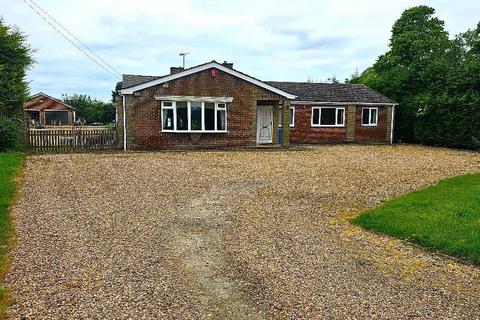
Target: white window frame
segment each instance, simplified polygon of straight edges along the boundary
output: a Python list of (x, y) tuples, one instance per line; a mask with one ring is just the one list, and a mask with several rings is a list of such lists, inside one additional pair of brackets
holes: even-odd
[[(201, 101), (201, 111), (202, 117), (201, 130), (191, 130), (191, 101), (187, 101), (187, 114), (188, 130), (177, 130), (177, 101), (161, 101), (161, 132), (182, 133), (228, 133), (228, 123), (227, 118), (228, 114), (227, 109), (227, 104), (224, 102), (210, 102), (214, 104), (214, 122), (215, 130), (205, 130), (205, 103), (209, 103), (209, 101)], [(164, 129), (163, 127), (164, 121), (163, 117), (164, 117), (164, 109), (173, 109), (173, 129)], [(217, 116), (218, 110), (225, 110), (225, 130), (217, 130)], [(171, 106), (165, 106), (166, 103), (171, 104)], [(199, 102), (198, 100), (193, 102)]]
[[(294, 127), (295, 125), (295, 108), (294, 106), (290, 106), (289, 108), (289, 113), (290, 111), (291, 110), (293, 110), (293, 114), (292, 121), (289, 125), (289, 127)], [(283, 117), (283, 109), (280, 107), (279, 106), (278, 113), (282, 113), (281, 121), (279, 121), (278, 126), (278, 127), (282, 127)], [(289, 114), (289, 118), (290, 116), (290, 112)]]
[[(364, 126), (378, 126), (378, 107), (364, 107), (362, 108), (361, 119), (361, 125)], [(363, 114), (365, 109), (368, 109), (368, 124), (364, 124), (363, 121)], [(376, 112), (375, 123), (372, 123), (371, 120), (371, 113), (373, 109), (377, 111)]]
[[(289, 111), (289, 113), (291, 109), (293, 112), (291, 120), (292, 120), (289, 125), (290, 127), (294, 127), (295, 125), (295, 107), (291, 106), (290, 105)], [(289, 119), (290, 117), (290, 112), (289, 114)]]
[[(217, 102), (216, 104), (215, 102), (214, 121), (215, 121), (214, 124), (215, 128), (217, 128), (217, 122), (218, 110), (224, 110), (225, 114), (225, 130), (221, 130), (215, 129), (214, 132), (223, 133), (228, 131), (227, 128), (227, 122), (228, 124), (227, 117), (227, 104), (224, 102)], [(223, 105), (223, 107), (218, 106), (220, 105)], [(206, 132), (208, 132), (207, 130)]]
[(205, 102), (200, 102), (200, 106), (201, 110), (200, 109), (201, 115), (201, 126), (200, 130), (194, 130), (190, 127), (192, 127), (191, 112), (191, 107), (192, 101), (188, 101), (187, 103), (187, 107), (188, 111), (187, 110), (188, 124), (188, 131), (191, 132), (203, 132), (205, 131), (204, 126), (205, 119), (204, 116)]
[[(163, 129), (164, 119), (164, 110), (173, 110), (173, 126), (175, 130), (176, 124), (176, 110), (175, 106), (172, 101), (162, 101), (161, 104), (161, 130), (166, 132), (169, 131), (173, 131), (170, 129)], [(171, 106), (166, 106), (165, 103), (171, 103)]]
[[(311, 127), (345, 127), (346, 109), (345, 107), (330, 107), (324, 106), (326, 107), (312, 107), (311, 110)], [(321, 122), (321, 115), (322, 109), (335, 109), (335, 123), (337, 124), (331, 125), (322, 125)], [(314, 112), (315, 108), (319, 110), (319, 123), (315, 124), (313, 121)], [(338, 110), (341, 110), (339, 109), (343, 110), (343, 121), (342, 125), (337, 123), (338, 117)]]

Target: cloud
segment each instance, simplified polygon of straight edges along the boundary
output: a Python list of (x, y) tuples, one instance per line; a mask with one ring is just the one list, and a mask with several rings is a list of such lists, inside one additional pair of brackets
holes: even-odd
[[(80, 1), (34, 0), (121, 73), (150, 74), (166, 74), (170, 66), (181, 64), (179, 52), (188, 50), (187, 65), (191, 66), (215, 59), (232, 61), (239, 70), (258, 78), (268, 80), (306, 81), (309, 77), (324, 80), (334, 74), (341, 80), (356, 70), (361, 71), (375, 62), (376, 58), (387, 50), (391, 27), (402, 11), (421, 2), (416, 0), (403, 0), (392, 2), (370, 0), (318, 1), (309, 0), (287, 1), (263, 1), (245, 0), (241, 1), (187, 0), (167, 1), (145, 0), (126, 1), (116, 0), (86, 0)], [(58, 34), (21, 1), (0, 1), (0, 11), (7, 23), (18, 25), (27, 35), (32, 47), (37, 49), (36, 56), (37, 63), (28, 75), (31, 82), (32, 92), (41, 91), (57, 96), (63, 93), (82, 93), (108, 100), (117, 80), (93, 63)], [(446, 0), (434, 1), (421, 1), (435, 7), (440, 18), (446, 20), (446, 28), (453, 34), (475, 26), (478, 21), (476, 12), (480, 12), (480, 1), (463, 1), (461, 5)]]

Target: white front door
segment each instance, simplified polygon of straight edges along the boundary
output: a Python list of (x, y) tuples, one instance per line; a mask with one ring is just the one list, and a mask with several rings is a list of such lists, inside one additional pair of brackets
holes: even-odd
[(273, 116), (273, 106), (257, 106), (257, 143), (262, 144), (268, 143), (272, 143)]

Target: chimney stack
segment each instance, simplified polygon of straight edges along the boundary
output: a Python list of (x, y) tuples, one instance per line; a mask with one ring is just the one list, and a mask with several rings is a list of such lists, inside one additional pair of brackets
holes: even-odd
[(185, 70), (184, 69), (183, 67), (171, 67), (170, 70), (170, 74), (174, 74), (178, 73)]
[(226, 61), (225, 61), (221, 64), (224, 66), (228, 68), (233, 69), (233, 63), (230, 63)]

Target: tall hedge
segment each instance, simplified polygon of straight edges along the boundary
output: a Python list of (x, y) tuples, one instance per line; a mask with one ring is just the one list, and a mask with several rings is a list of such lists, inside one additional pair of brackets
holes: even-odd
[[(18, 30), (18, 28), (7, 25), (0, 18), (0, 114), (3, 118), (0, 123), (1, 128), (7, 128), (13, 125), (18, 126), (24, 126), (25, 116), (24, 105), (29, 93), (29, 87), (26, 78), (26, 72), (31, 67), (34, 62), (32, 55), (33, 51), (28, 44), (25, 35)], [(3, 136), (2, 140), (3, 146), (11, 144), (4, 142), (12, 134), (3, 132)], [(15, 146), (21, 137), (15, 137)], [(14, 130), (15, 134), (21, 135), (21, 131)], [(4, 119), (9, 118), (10, 120)]]
[(0, 152), (1, 152), (13, 149), (21, 149), (22, 141), (22, 132), (23, 126), (22, 122), (15, 118), (11, 118), (0, 116)]
[(385, 94), (400, 103), (396, 116), (396, 141), (411, 142), (433, 145), (480, 150), (479, 140), (480, 116), (480, 23), (475, 28), (450, 39), (444, 28), (444, 22), (436, 17), (434, 8), (424, 6), (417, 6), (404, 11), (400, 18), (394, 24), (390, 41), (390, 50), (379, 57), (375, 64), (360, 75), (348, 80), (352, 83), (363, 83)]

